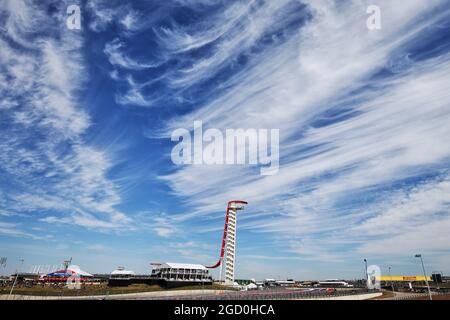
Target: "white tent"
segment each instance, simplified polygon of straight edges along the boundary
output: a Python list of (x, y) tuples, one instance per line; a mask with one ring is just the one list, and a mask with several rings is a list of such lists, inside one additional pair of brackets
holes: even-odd
[(81, 277), (93, 277), (93, 275), (87, 272), (82, 270), (79, 266), (75, 265), (70, 265), (67, 269), (68, 271), (72, 271), (73, 272)]

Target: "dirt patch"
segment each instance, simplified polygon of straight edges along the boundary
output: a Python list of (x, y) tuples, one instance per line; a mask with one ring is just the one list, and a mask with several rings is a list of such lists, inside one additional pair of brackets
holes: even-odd
[[(432, 297), (434, 301), (446, 301), (450, 300), (450, 294), (446, 295), (433, 295)], [(423, 296), (425, 297), (418, 297), (410, 300), (429, 300), (429, 297), (427, 296)]]

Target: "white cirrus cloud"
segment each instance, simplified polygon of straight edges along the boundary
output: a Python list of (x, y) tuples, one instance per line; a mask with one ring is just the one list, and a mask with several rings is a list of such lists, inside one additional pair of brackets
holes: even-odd
[[(48, 222), (68, 223), (93, 229), (106, 230), (126, 227), (131, 221), (127, 216), (114, 208), (121, 202), (118, 186), (106, 177), (114, 162), (113, 157), (105, 151), (89, 145), (84, 140), (84, 135), (92, 123), (87, 108), (79, 102), (86, 78), (82, 33), (73, 32), (64, 27), (66, 16), (56, 12), (64, 12), (70, 1), (55, 1), (44, 4), (23, 0), (3, 0), (0, 11), (3, 18), (0, 23), (3, 34), (0, 40), (0, 67), (2, 76), (7, 80), (0, 84), (0, 98), (3, 102), (0, 109), (2, 123), (10, 122), (10, 126), (1, 125), (0, 131), (3, 138), (0, 142), (0, 173), (7, 180), (10, 188), (0, 203), (11, 214), (27, 215), (34, 221), (41, 219)], [(54, 6), (56, 13), (49, 13), (48, 6)]]

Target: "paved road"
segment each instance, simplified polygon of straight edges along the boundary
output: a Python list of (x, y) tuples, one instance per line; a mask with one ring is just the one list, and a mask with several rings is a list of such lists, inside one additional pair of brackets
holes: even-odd
[(410, 300), (423, 297), (428, 297), (428, 293), (419, 293), (401, 292), (395, 292), (395, 296), (393, 297), (387, 298), (382, 300)]
[[(302, 290), (272, 290), (262, 291), (240, 292), (224, 290), (179, 290), (175, 291), (165, 291), (112, 295), (88, 296), (77, 296), (67, 297), (49, 296), (50, 297), (40, 296), (12, 295), (9, 299), (8, 295), (0, 296), (0, 300), (91, 300), (275, 300), (273, 299), (290, 300), (299, 299), (306, 300), (321, 299), (344, 300), (361, 300), (373, 298), (374, 292), (369, 295), (365, 294), (350, 294), (350, 292), (340, 292), (336, 295), (331, 296), (325, 293), (317, 294), (312, 294), (306, 291), (302, 293)], [(376, 297), (382, 293), (375, 293)]]

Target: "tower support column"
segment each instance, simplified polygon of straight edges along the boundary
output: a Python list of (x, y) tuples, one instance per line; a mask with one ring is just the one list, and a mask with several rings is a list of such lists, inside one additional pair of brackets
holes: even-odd
[(226, 248), (225, 269), (225, 284), (230, 285), (234, 285), (235, 275), (235, 266), (236, 244), (236, 229), (237, 221), (236, 208), (230, 208), (229, 213), (228, 227), (226, 241), (226, 245), (225, 250)]
[(225, 275), (225, 284), (230, 285), (234, 285), (235, 275), (236, 247), (237, 212), (244, 209), (245, 205), (249, 204), (246, 201), (238, 200), (230, 201), (229, 200), (227, 208), (221, 247), (220, 256), (219, 260), (213, 265), (205, 268), (214, 269), (220, 267), (219, 276), (221, 283), (222, 281), (222, 276)]

